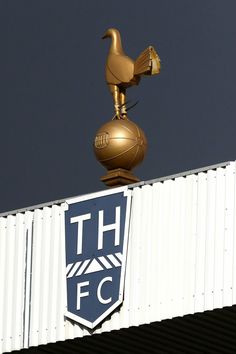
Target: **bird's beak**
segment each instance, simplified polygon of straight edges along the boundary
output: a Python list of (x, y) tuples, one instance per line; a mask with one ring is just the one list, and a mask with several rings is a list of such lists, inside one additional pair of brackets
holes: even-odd
[(107, 32), (103, 35), (102, 39), (108, 38), (107, 37)]

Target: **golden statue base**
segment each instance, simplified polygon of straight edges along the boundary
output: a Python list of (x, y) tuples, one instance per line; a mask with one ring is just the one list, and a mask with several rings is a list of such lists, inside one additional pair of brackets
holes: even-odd
[(139, 182), (140, 180), (135, 176), (131, 173), (131, 171), (121, 168), (116, 168), (118, 169), (109, 170), (106, 175), (100, 178), (100, 180), (110, 187), (115, 187), (122, 186)]

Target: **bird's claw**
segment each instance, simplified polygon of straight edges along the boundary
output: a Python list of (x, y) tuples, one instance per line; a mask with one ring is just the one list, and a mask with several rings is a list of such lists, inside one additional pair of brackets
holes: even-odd
[(121, 119), (125, 120), (126, 119), (127, 121), (128, 117), (127, 119), (127, 113), (123, 113), (120, 115)]
[(115, 113), (112, 119), (112, 120), (119, 119), (117, 120), (123, 119), (121, 115), (116, 113)]

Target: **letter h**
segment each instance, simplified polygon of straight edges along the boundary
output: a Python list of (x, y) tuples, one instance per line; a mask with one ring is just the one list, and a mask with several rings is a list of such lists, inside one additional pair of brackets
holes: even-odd
[(115, 230), (115, 241), (114, 245), (117, 246), (120, 244), (120, 207), (116, 207), (115, 212), (115, 223), (106, 225), (104, 225), (104, 210), (100, 210), (99, 212), (98, 229), (98, 250), (103, 248), (103, 233), (107, 231), (114, 230)]

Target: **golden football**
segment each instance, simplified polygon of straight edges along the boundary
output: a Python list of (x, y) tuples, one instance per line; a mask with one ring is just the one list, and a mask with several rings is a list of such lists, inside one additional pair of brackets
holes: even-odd
[(120, 168), (130, 170), (140, 163), (144, 158), (147, 147), (147, 141), (144, 133), (140, 127), (129, 119), (114, 119), (104, 124), (97, 132), (94, 142), (94, 150), (97, 160), (109, 170)]

